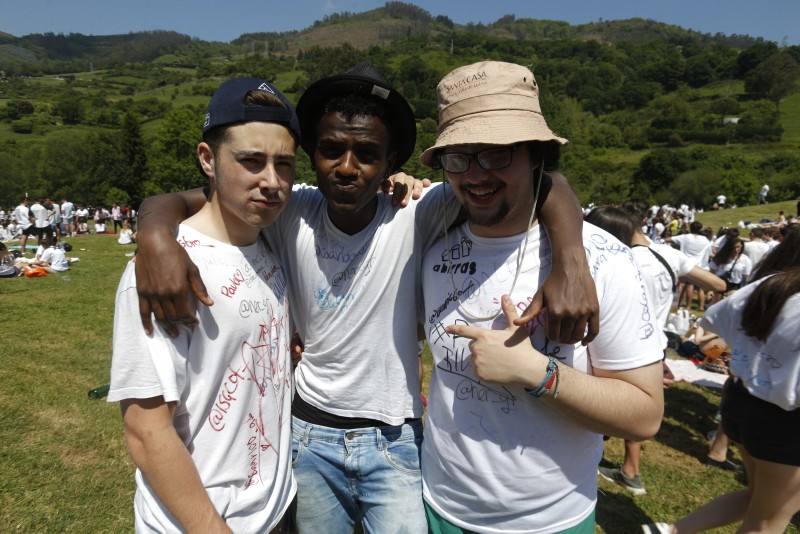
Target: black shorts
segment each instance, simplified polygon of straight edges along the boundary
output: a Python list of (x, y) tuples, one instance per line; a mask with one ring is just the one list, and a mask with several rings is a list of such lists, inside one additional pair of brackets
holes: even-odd
[(749, 454), (756, 459), (800, 467), (800, 409), (787, 411), (774, 404), (758, 398), (749, 393), (741, 381), (730, 379), (724, 385), (721, 407), (723, 429), (730, 439), (742, 445)]
[(39, 236), (38, 228), (35, 227), (35, 225), (31, 225), (27, 228), (22, 230), (22, 234), (26, 236)]

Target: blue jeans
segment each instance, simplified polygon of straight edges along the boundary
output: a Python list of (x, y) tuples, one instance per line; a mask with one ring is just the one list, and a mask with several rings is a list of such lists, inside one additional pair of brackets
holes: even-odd
[(422, 426), (420, 421), (398, 426), (384, 426), (345, 430), (309, 424), (293, 416), (293, 467), (298, 486), (296, 522), (299, 534), (351, 534), (356, 523), (361, 522), (366, 533), (402, 533), (415, 534), (428, 532), (423, 503), (420, 464), (420, 449), (422, 438)]

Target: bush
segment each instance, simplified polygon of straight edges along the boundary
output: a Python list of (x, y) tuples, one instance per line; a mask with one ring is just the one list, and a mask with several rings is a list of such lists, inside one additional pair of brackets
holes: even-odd
[(12, 122), (12, 131), (16, 133), (25, 134), (29, 134), (33, 132), (33, 121), (29, 119), (20, 119)]

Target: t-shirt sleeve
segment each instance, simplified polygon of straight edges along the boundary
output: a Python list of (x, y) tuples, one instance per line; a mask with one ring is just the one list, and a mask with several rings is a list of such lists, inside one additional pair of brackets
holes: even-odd
[(739, 259), (743, 261), (742, 278), (742, 282), (746, 283), (750, 276), (752, 272), (753, 266), (753, 262), (749, 257), (742, 254)]
[(676, 276), (681, 277), (686, 275), (697, 265), (695, 261), (687, 255), (681, 251), (675, 250), (675, 256), (677, 261), (677, 265)]
[(615, 254), (597, 274), (595, 281), (600, 299), (600, 330), (598, 336), (588, 346), (592, 367), (605, 370), (620, 371), (641, 367), (662, 360), (663, 354), (660, 335), (655, 325), (655, 311), (649, 302), (643, 281), (630, 253), (621, 251)]
[(450, 227), (456, 220), (462, 206), (455, 196), (451, 186), (446, 183), (435, 183), (423, 191), (423, 196), (415, 205), (415, 224), (417, 233), (423, 240), (422, 252), (426, 250), (440, 237), (444, 235), (445, 229)]
[(142, 399), (160, 396), (164, 397), (165, 402), (179, 401), (185, 384), (185, 365), (188, 355), (190, 331), (188, 327), (181, 326), (177, 338), (171, 338), (159, 325), (155, 324), (152, 337), (146, 335), (140, 321), (133, 261), (127, 267), (118, 286), (115, 308), (111, 374), (108, 402), (114, 402), (126, 399)]
[(718, 335), (725, 339), (731, 337), (731, 307), (734, 300), (732, 296), (722, 300), (708, 308), (700, 322), (701, 327)]

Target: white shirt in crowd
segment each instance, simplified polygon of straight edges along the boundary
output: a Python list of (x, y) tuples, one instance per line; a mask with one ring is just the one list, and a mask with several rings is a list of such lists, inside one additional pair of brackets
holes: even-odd
[(435, 185), (425, 190), (422, 198), (401, 209), (391, 205), (391, 197), (379, 194), (376, 215), (366, 228), (353, 235), (345, 234), (332, 223), (328, 215), (326, 200), (317, 188), (296, 184), (289, 203), (276, 222), (264, 231), (273, 251), (277, 251), (286, 268), (293, 320), (304, 343), (304, 354), (295, 371), (297, 393), (307, 403), (333, 415), (374, 419), (393, 425), (402, 424), (405, 419), (422, 417), (419, 376), (416, 321), (421, 301), (419, 270), (423, 253), (442, 231), (442, 221), (455, 219), (460, 208), (449, 187)]
[(55, 246), (50, 246), (42, 252), (40, 259), (48, 263), (51, 269), (58, 272), (62, 272), (69, 269), (69, 264), (63, 249)]
[[(578, 524), (594, 510), (597, 497), (597, 465), (602, 453), (602, 437), (527, 394), (523, 388), (483, 382), (477, 378), (470, 358), (469, 339), (447, 334), (444, 327), (459, 322), (486, 328), (505, 328), (502, 312), (496, 320), (475, 318), (500, 313), (500, 296), (510, 291), (517, 267), (517, 251), (521, 248), (526, 233), (496, 240), (475, 236), (465, 223), (428, 250), (423, 263), (424, 327), (435, 365), (430, 386), (430, 403), (422, 449), (423, 492), (426, 502), (445, 519), (462, 528), (485, 533), (557, 532)], [(592, 369), (625, 370), (655, 363), (663, 357), (662, 346), (646, 291), (629, 248), (601, 229), (584, 222), (583, 238), (600, 305), (600, 334), (588, 345), (561, 345), (546, 339), (541, 321), (532, 326), (531, 343), (538, 350), (586, 374)], [(531, 229), (522, 267), (511, 297), (521, 312), (525, 308), (550, 269), (552, 259), (549, 241), (541, 225)]]
[(710, 253), (710, 241), (704, 235), (688, 233), (671, 237), (672, 242), (677, 243), (683, 253), (694, 261), (694, 263), (703, 268), (707, 267)]
[(19, 204), (15, 209), (12, 214), (13, 218), (21, 229), (24, 230), (31, 226), (30, 215), (30, 211), (29, 207), (23, 204)]
[(744, 254), (741, 254), (727, 263), (719, 266), (713, 259), (709, 261), (709, 269), (715, 274), (720, 277), (724, 277), (730, 273), (728, 280), (732, 283), (740, 284), (746, 282), (752, 271), (753, 265), (749, 257)]
[(753, 266), (757, 266), (763, 257), (769, 252), (770, 248), (768, 244), (761, 239), (754, 239), (744, 243), (744, 254), (750, 259)]
[(71, 221), (73, 217), (74, 205), (70, 202), (65, 200), (61, 205), (62, 217), (67, 221)]
[(717, 196), (717, 203), (721, 206), (725, 205), (726, 201), (726, 196), (721, 194)]
[[(170, 338), (159, 326), (151, 338), (145, 334), (139, 318), (134, 264), (129, 262), (117, 290), (109, 403), (125, 399), (163, 396), (165, 401), (177, 403), (173, 419), (175, 428), (190, 453), (211, 501), (233, 532), (269, 532), (281, 519), (294, 497), (296, 486), (291, 469), (291, 421), (292, 369), (289, 353), (290, 329), (283, 269), (261, 240), (247, 247), (235, 247), (215, 240), (182, 223), (177, 238), (199, 269), (203, 280), (216, 302), (212, 307), (198, 306), (195, 328), (182, 327), (178, 338)], [(136, 531), (176, 532), (181, 530), (137, 469), (134, 503)]]
[(47, 209), (40, 203), (37, 202), (30, 206), (30, 211), (34, 218), (34, 223), (36, 228), (46, 228), (50, 226), (49, 213)]
[(133, 244), (133, 232), (130, 228), (124, 229), (121, 229), (117, 240), (119, 244), (124, 245)]
[(662, 235), (665, 229), (665, 225), (660, 222), (656, 222), (653, 226), (652, 230), (649, 236), (648, 236), (653, 242), (658, 243), (663, 243), (663, 239)]
[(800, 294), (795, 294), (787, 300), (773, 324), (773, 328), (765, 343), (746, 335), (741, 326), (742, 316), (748, 298), (765, 278), (746, 286), (708, 309), (702, 321), (703, 327), (723, 337), (732, 349), (731, 373), (741, 380), (749, 392), (754, 396), (777, 405), (788, 411), (800, 408), (800, 347), (797, 334), (800, 321)]
[(632, 254), (641, 274), (648, 298), (653, 308), (655, 317), (655, 323), (659, 328), (659, 332), (662, 336), (662, 349), (666, 347), (667, 339), (663, 332), (667, 322), (674, 296), (673, 281), (672, 277), (665, 267), (652, 252), (660, 255), (666, 262), (674, 275), (676, 281), (687, 274), (696, 266), (697, 262), (686, 254), (668, 245), (652, 244), (648, 247), (644, 246), (632, 246)]

